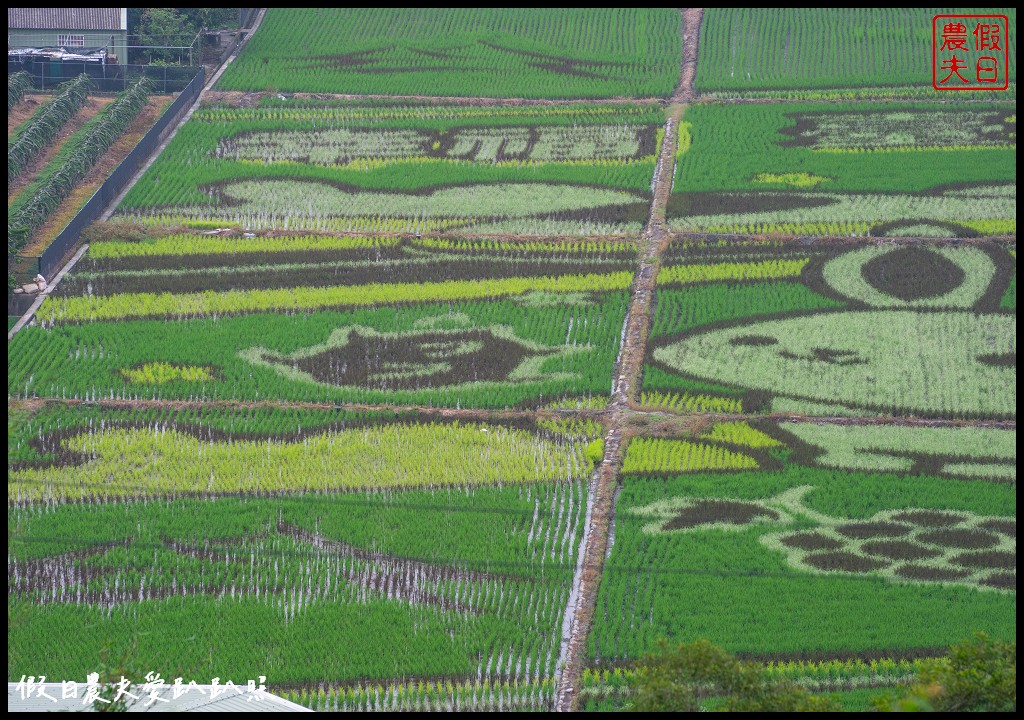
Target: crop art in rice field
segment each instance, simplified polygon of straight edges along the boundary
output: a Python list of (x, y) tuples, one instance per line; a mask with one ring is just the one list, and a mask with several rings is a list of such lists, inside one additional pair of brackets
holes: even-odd
[(118, 209), (119, 215), (149, 223), (233, 222), (250, 228), (279, 227), (347, 231), (406, 231), (471, 230), (490, 233), (561, 234), (610, 234), (639, 232), (648, 215), (650, 183), (663, 132), (664, 112), (656, 106), (625, 105), (603, 106), (446, 107), (382, 102), (371, 106), (275, 99), (255, 108), (202, 107)]
[(710, 232), (848, 236), (968, 237), (1016, 233), (1016, 107), (1008, 103), (988, 106), (901, 104), (765, 104), (695, 106), (686, 112), (673, 195), (668, 204), (669, 225), (674, 229)]
[(569, 355), (590, 350), (585, 346), (566, 346), (552, 348), (518, 337), (510, 325), (476, 327), (467, 315), (424, 317), (407, 333), (381, 333), (371, 328), (354, 326), (335, 330), (325, 343), (282, 356), (260, 347), (243, 350), (240, 354), (249, 361), (273, 367), (281, 374), (305, 381), (330, 385), (408, 389), (427, 387), (456, 387), (486, 381), (491, 382), (576, 379), (578, 374), (542, 370), (549, 360), (563, 360)]
[[(496, 423), (447, 421), (440, 414), (227, 406), (174, 410), (167, 406), (77, 407), (54, 403), (13, 414), (9, 429), (9, 524), (19, 529), (9, 548), (10, 646), (20, 674), (38, 666), (69, 678), (90, 672), (100, 647), (131, 647), (138, 663), (166, 675), (240, 678), (258, 669), (280, 685), (393, 681), (405, 677), (475, 678), (486, 683), (548, 683), (557, 668), (563, 618), (584, 523), (587, 487), (595, 462), (587, 448), (603, 430), (597, 421), (525, 420)], [(142, 631), (177, 626), (189, 628), (187, 633)]]
[(201, 235), (158, 236), (139, 242), (97, 241), (49, 298), (44, 314), (52, 328), (28, 327), (13, 340), (9, 377), (14, 386), (51, 397), (116, 396), (120, 397), (315, 400), (468, 407), (534, 406), (562, 398), (607, 394), (633, 276), (636, 246), (624, 241), (575, 242), (321, 236), (276, 233), (271, 236), (214, 238)]
[(668, 96), (677, 83), (682, 49), (680, 14), (675, 8), (372, 8), (368, 9), (329, 7), (313, 9), (269, 8), (258, 32), (226, 70), (216, 88), (220, 90), (265, 91), (505, 98), (576, 98)]
[[(835, 251), (816, 247), (764, 249), (680, 249), (661, 271), (652, 345), (645, 382), (645, 404), (716, 408), (715, 399), (733, 401), (738, 409), (837, 415), (891, 414), (936, 417), (1015, 417), (1016, 370), (1015, 255), (998, 245), (930, 247), (871, 246)], [(690, 400), (670, 398), (679, 391)]]
[(746, 655), (767, 659), (865, 653), (870, 658), (941, 646), (973, 630), (1012, 635), (1016, 626), (1016, 431), (992, 428), (830, 424), (820, 420), (707, 422), (694, 436), (674, 438), (633, 437), (627, 448), (616, 506), (615, 538), (600, 589), (590, 656), (600, 665), (632, 660), (655, 648), (661, 637), (702, 636)]
[[(807, 572), (862, 574), (878, 573), (894, 581), (961, 584), (977, 588), (1015, 589), (1015, 561), (1015, 519), (1000, 516), (986, 517), (970, 513), (912, 509), (880, 512), (858, 523), (812, 511), (801, 502), (814, 486), (800, 486), (760, 502), (731, 499), (707, 499), (678, 497), (632, 510), (635, 515), (655, 520), (644, 527), (644, 532), (654, 534), (720, 527), (739, 530), (750, 525), (762, 525), (773, 531), (761, 536), (760, 541), (766, 548), (783, 553), (789, 566)], [(795, 519), (803, 516), (802, 527)]]

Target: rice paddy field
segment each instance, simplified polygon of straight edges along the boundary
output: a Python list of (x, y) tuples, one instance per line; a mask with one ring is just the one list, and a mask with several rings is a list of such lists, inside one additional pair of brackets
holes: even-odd
[[(805, 95), (830, 94), (841, 91), (854, 96), (857, 89), (870, 88), (869, 94), (940, 95), (931, 87), (932, 73), (933, 16), (942, 14), (1005, 15), (1011, 28), (1016, 26), (1016, 8), (821, 8), (813, 9), (713, 8), (705, 11), (701, 31), (701, 58), (695, 82), (700, 91), (724, 97), (738, 93), (750, 96), (792, 91)], [(1005, 41), (1011, 58), (1008, 73), (1010, 87), (1015, 94), (1015, 34), (1011, 31)]]
[(927, 248), (919, 246), (746, 246), (722, 248), (679, 245), (669, 251), (660, 270), (641, 399), (642, 405), (679, 412), (778, 413), (830, 416), (902, 416), (1015, 419), (1015, 252), (998, 243)]
[[(85, 232), (87, 247), (21, 327), (9, 316), (8, 371), (9, 681), (31, 674), (79, 681), (102, 664), (204, 682), (261, 678), (277, 694), (316, 711), (620, 711), (629, 704), (638, 661), (660, 645), (705, 639), (853, 712), (912, 682), (925, 662), (978, 631), (1016, 642), (1016, 114), (1014, 91), (935, 99), (914, 54), (930, 42), (931, 10), (430, 9), (268, 9), (237, 58), (104, 221)], [(9, 80), (9, 139), (26, 136), (25, 78)], [(10, 149), (15, 177), (35, 150), (27, 140)], [(73, 91), (34, 113), (70, 113), (78, 100)]]
[[(591, 428), (446, 422), (430, 416), (393, 418), (382, 413), (251, 411), (107, 411), (56, 406), (9, 423), (9, 522), (19, 530), (9, 567), (12, 617), (19, 618), (10, 646), (26, 665), (45, 664), (57, 673), (76, 676), (101, 644), (116, 650), (137, 641), (140, 661), (164, 663), (173, 652), (180, 673), (203, 674), (214, 667), (227, 676), (242, 677), (259, 665), (288, 684), (427, 676), (487, 677), (490, 682), (536, 682), (551, 675), (558, 655), (561, 615), (571, 579), (571, 558), (579, 542), (591, 463), (585, 452)], [(140, 631), (140, 626), (187, 625), (188, 639)], [(65, 627), (88, 627), (71, 644)]]
[[(1002, 429), (842, 427), (809, 422), (717, 422), (693, 439), (633, 438), (626, 454), (615, 518), (615, 541), (606, 566), (589, 647), (592, 660), (601, 670), (592, 679), (591, 703), (619, 703), (607, 680), (664, 638), (677, 641), (696, 636), (707, 638), (738, 654), (784, 668), (821, 690), (893, 685), (912, 671), (906, 658), (929, 654), (977, 628), (1002, 637), (1015, 637), (1015, 431)], [(812, 681), (816, 673), (832, 684)]]
[(754, 104), (701, 104), (686, 110), (673, 190), (667, 208), (670, 227), (676, 230), (718, 233), (894, 237), (898, 236), (963, 237), (1016, 234), (1016, 104), (955, 105), (843, 103), (762, 103)]
[(607, 397), (626, 309), (636, 251), (631, 242), (533, 243), (297, 235), (224, 241), (199, 235), (173, 235), (136, 242), (98, 242), (40, 312), (40, 324), (19, 333), (9, 369), (9, 385), (23, 396), (181, 400), (349, 402), (459, 408), (534, 407), (569, 397)]
[(668, 96), (677, 83), (681, 51), (680, 16), (675, 9), (563, 8), (464, 8), (293, 9), (277, 8), (268, 12), (259, 33), (219, 81), (218, 88), (230, 90), (508, 98), (575, 98)]
[(490, 233), (609, 235), (640, 232), (646, 217), (652, 176), (664, 126), (664, 112), (656, 106), (589, 106), (500, 108), (394, 104), (361, 105), (269, 98), (256, 108), (209, 107), (199, 110), (119, 207), (117, 217), (146, 223), (242, 225), (253, 229), (274, 228), (372, 232), (427, 232), (460, 230)]

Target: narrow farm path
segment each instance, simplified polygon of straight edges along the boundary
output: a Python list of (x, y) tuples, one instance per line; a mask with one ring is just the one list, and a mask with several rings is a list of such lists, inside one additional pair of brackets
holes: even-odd
[(682, 8), (683, 57), (680, 70), (680, 80), (668, 108), (663, 142), (652, 182), (652, 201), (648, 221), (639, 242), (639, 261), (612, 387), (612, 395), (607, 417), (604, 456), (592, 482), (588, 499), (588, 518), (563, 628), (563, 643), (556, 695), (556, 711), (571, 711), (577, 708), (580, 681), (587, 656), (587, 647), (610, 538), (618, 477), (630, 436), (631, 405), (638, 394), (657, 274), (669, 236), (665, 231), (665, 212), (674, 174), (679, 122), (688, 102), (694, 98), (694, 83), (702, 8)]
[(562, 99), (470, 97), (414, 95), (341, 94), (325, 93), (286, 93), (233, 91), (223, 90), (209, 93), (205, 99), (210, 102), (235, 107), (255, 107), (265, 98), (282, 96), (306, 100), (337, 101), (337, 100), (359, 102), (382, 100), (427, 102), (440, 105), (455, 106), (478, 106), (501, 107), (588, 105), (647, 105), (660, 103), (664, 99), (656, 97), (636, 98), (629, 97)]
[(430, 417), (477, 422), (494, 422), (541, 419), (553, 419), (567, 416), (584, 419), (602, 419), (607, 412), (602, 410), (555, 409), (548, 408), (516, 410), (512, 409), (500, 410), (346, 403), (342, 404), (275, 400), (255, 401), (221, 400), (172, 400), (141, 398), (44, 398), (16, 399), (8, 397), (8, 408), (37, 411), (47, 404), (57, 404), (69, 406), (92, 406), (113, 409), (166, 409), (172, 411), (210, 409), (233, 410), (260, 409), (331, 411), (393, 413), (397, 416), (403, 413), (415, 413), (425, 419)]

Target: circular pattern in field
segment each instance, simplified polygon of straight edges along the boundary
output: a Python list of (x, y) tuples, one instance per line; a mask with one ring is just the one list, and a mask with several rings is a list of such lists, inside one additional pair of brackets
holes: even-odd
[(939, 551), (927, 548), (913, 542), (896, 540), (884, 540), (864, 543), (861, 547), (862, 551), (870, 555), (882, 557), (893, 560), (918, 560), (932, 558), (941, 554)]
[(775, 511), (757, 504), (726, 500), (700, 500), (688, 507), (679, 510), (675, 516), (664, 525), (663, 530), (673, 530), (690, 528), (702, 525), (725, 523), (735, 525), (742, 525), (747, 524), (758, 518), (765, 518), (776, 521), (780, 515)]
[(988, 254), (976, 247), (897, 247), (866, 247), (842, 254), (826, 263), (822, 270), (824, 281), (841, 295), (874, 307), (896, 308), (900, 307), (971, 308), (983, 297), (995, 275), (995, 264)]
[(961, 285), (966, 277), (963, 269), (942, 255), (925, 248), (908, 246), (874, 257), (861, 267), (861, 273), (865, 281), (874, 289), (907, 302), (946, 295)]
[(820, 570), (834, 570), (859, 573), (868, 572), (886, 567), (888, 563), (869, 558), (850, 552), (829, 552), (811, 554), (804, 558), (804, 563)]
[(916, 537), (919, 541), (940, 546), (967, 549), (977, 549), (993, 547), (999, 543), (999, 537), (994, 534), (979, 530), (967, 529), (949, 529), (945, 530), (939, 530), (923, 533)]

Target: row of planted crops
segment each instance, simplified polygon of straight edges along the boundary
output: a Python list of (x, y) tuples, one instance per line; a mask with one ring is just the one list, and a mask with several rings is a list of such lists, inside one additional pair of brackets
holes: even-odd
[(88, 101), (94, 85), (87, 75), (81, 75), (63, 85), (59, 93), (51, 100), (43, 103), (26, 122), (14, 129), (13, 137), (9, 132), (8, 184), (9, 198), (8, 219), (9, 257), (23, 250), (33, 237), (54, 214), (64, 201), (81, 185), (95, 165), (139, 116), (149, 101), (151, 85), (145, 78), (140, 79), (88, 119), (59, 145), (59, 150), (25, 182), (12, 185), (28, 168), (31, 163), (45, 154), (65, 127), (69, 126)]

